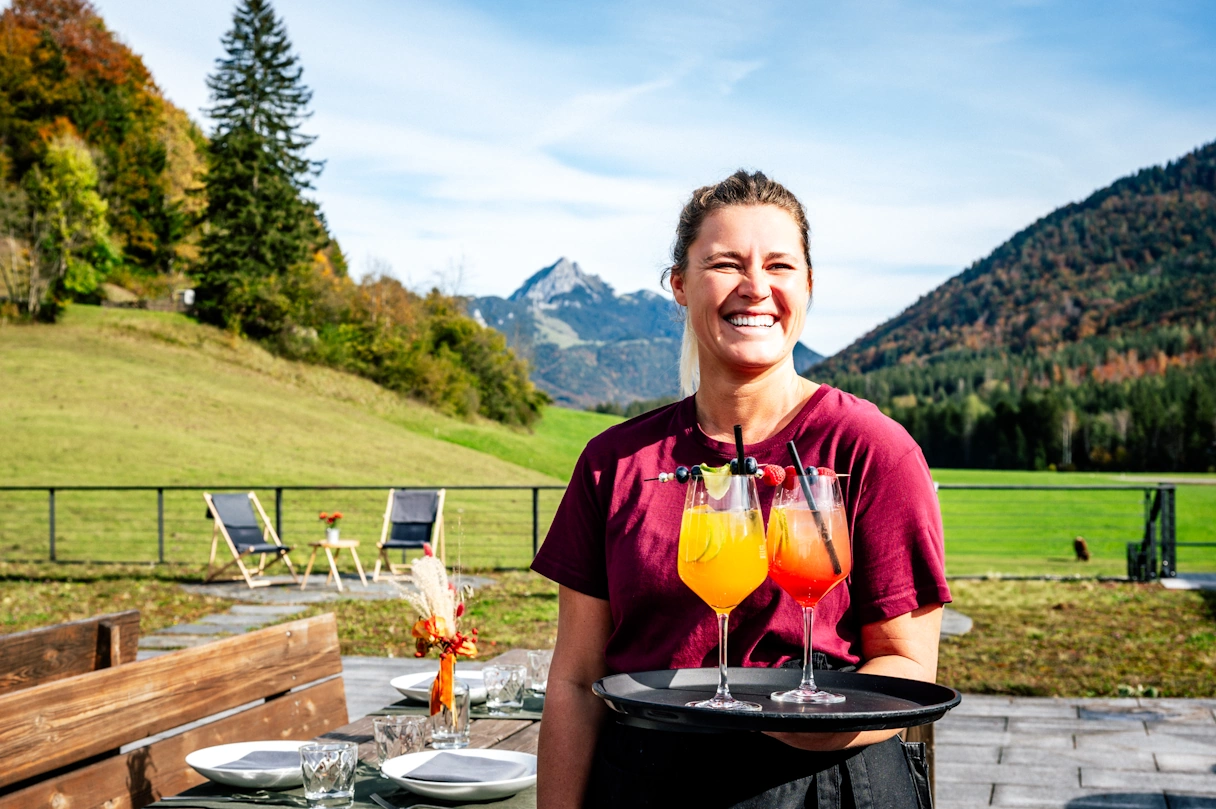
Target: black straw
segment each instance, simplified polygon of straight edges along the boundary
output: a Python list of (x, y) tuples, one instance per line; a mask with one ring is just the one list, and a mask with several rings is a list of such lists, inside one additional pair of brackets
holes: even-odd
[(746, 475), (745, 454), (742, 431), (741, 425), (734, 425), (734, 432), (737, 455), (737, 474), (742, 475)]
[(832, 541), (829, 530), (815, 502), (812, 492), (796, 447), (793, 441), (789, 441), (786, 446), (792, 460), (803, 493), (819, 531), (824, 540), (825, 547), (828, 553), (835, 575), (841, 575), (842, 567)]

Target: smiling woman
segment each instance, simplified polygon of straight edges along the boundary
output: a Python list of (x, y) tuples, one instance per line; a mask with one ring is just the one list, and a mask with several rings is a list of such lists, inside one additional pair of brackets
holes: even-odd
[[(942, 604), (951, 599), (945, 582), (940, 514), (927, 466), (909, 435), (869, 403), (797, 375), (791, 353), (806, 320), (812, 285), (806, 218), (802, 206), (787, 189), (761, 174), (740, 171), (720, 183), (696, 190), (681, 216), (669, 279), (675, 299), (687, 312), (681, 380), (688, 398), (611, 428), (587, 444), (532, 569), (559, 583), (558, 633), (539, 747), (538, 807), (603, 806), (795, 807), (897, 809), (926, 805), (922, 758), (887, 731), (840, 733), (759, 733), (681, 734), (617, 724), (593, 694), (590, 685), (607, 674), (712, 666), (724, 648), (731, 665), (766, 667), (803, 664), (804, 632), (811, 633), (796, 602), (769, 579), (729, 611), (730, 644), (720, 644), (715, 618), (680, 578), (677, 561), (684, 497), (679, 487), (646, 482), (675, 467), (726, 464), (735, 456), (734, 431), (741, 424), (747, 454), (761, 464), (786, 464), (787, 446), (795, 445), (802, 463), (839, 472), (854, 569), (850, 578), (818, 601), (814, 631), (815, 665), (933, 682)], [(766, 485), (757, 498), (766, 519), (775, 491)]]

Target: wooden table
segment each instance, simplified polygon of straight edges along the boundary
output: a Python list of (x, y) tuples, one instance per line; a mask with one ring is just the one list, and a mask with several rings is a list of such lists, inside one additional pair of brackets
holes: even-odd
[[(470, 748), (491, 748), (536, 754), (541, 721), (529, 719), (475, 719), (470, 724)], [(318, 741), (345, 741), (358, 743), (359, 759), (374, 769), (379, 767), (372, 726), (373, 715), (369, 715), (317, 737)], [(183, 795), (151, 804), (149, 809), (187, 809), (194, 803)], [(527, 654), (526, 650), (512, 650), (487, 661), (487, 664), (526, 663)], [(534, 809), (535, 793), (533, 787), (515, 797), (512, 804), (517, 807), (522, 803)], [(255, 805), (256, 801), (244, 802), (222, 797), (225, 807), (229, 801), (237, 809)], [(400, 793), (391, 798), (395, 805), (409, 806), (410, 799)], [(431, 806), (436, 804), (429, 799), (414, 796), (417, 802)], [(493, 809), (495, 803), (487, 803), (485, 809)], [(206, 804), (206, 798), (200, 798), (199, 803)]]
[(302, 579), (300, 590), (305, 589), (318, 552), (324, 550), (328, 560), (329, 572), (325, 583), (332, 577), (335, 581), (339, 592), (344, 592), (343, 586), (337, 566), (334, 551), (349, 550), (353, 559), (363, 585), (367, 587), (367, 580), (356, 550), (360, 541), (347, 539), (339, 539), (308, 543), (313, 548)]

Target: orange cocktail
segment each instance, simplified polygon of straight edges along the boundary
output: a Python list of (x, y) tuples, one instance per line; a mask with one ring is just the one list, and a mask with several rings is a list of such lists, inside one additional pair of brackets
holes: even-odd
[(731, 475), (725, 467), (717, 469), (700, 467), (690, 480), (682, 519), (678, 551), (678, 573), (682, 581), (716, 612), (719, 634), (719, 685), (713, 698), (687, 703), (692, 707), (736, 711), (760, 711), (760, 704), (735, 699), (730, 694), (727, 682), (727, 625), (730, 612), (765, 580), (768, 570), (764, 529), (754, 477), (750, 475)]
[(761, 512), (757, 509), (732, 511), (714, 511), (708, 505), (685, 510), (682, 519), (678, 571), (681, 580), (717, 613), (728, 613), (760, 585), (768, 574), (769, 566), (765, 551), (765, 543), (759, 540), (764, 534)]

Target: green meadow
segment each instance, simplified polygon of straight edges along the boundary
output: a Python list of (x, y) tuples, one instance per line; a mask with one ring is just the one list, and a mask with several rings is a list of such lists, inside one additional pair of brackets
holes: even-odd
[[(365, 561), (380, 532), (388, 485), (557, 487), (538, 490), (539, 533), (542, 539), (575, 460), (587, 440), (620, 419), (605, 415), (551, 407), (533, 431), (452, 418), (348, 374), (277, 358), (259, 347), (179, 315), (73, 306), (58, 326), (0, 326), (0, 433), (6, 437), (0, 459), (0, 485), (172, 486), (253, 487), (273, 520), (277, 486), (367, 486), (368, 490), (283, 490), (280, 501), (284, 542), (299, 545), (321, 537), (318, 511), (343, 511), (342, 535), (363, 541)], [(1143, 536), (1143, 491), (1056, 491), (958, 490), (939, 491), (951, 575), (1123, 576), (1127, 543)], [(158, 558), (157, 492), (58, 491), (56, 495), (56, 558), (62, 561), (147, 562)], [(525, 567), (531, 558), (532, 490), (448, 490), (446, 513), (449, 560), (470, 567)], [(47, 491), (0, 493), (0, 560), (36, 560), (50, 557)], [(212, 533), (199, 491), (164, 492), (164, 559), (193, 566), (205, 563)], [(939, 484), (1154, 485), (1155, 477), (971, 470), (934, 470)], [(1216, 542), (1216, 476), (1177, 476), (1178, 540)], [(1216, 548), (1180, 548), (1180, 571), (1216, 570)], [(1075, 561), (1071, 545), (1075, 536), (1085, 537), (1093, 558), (1087, 563)]]

